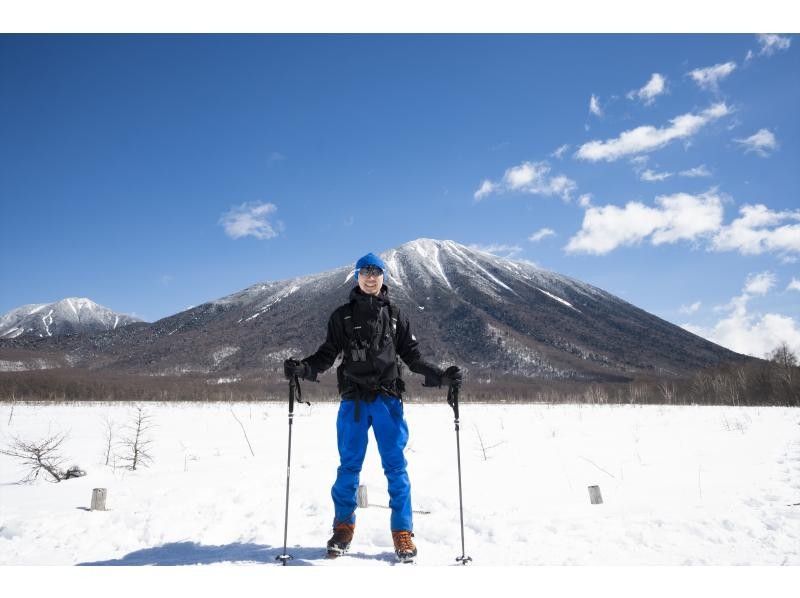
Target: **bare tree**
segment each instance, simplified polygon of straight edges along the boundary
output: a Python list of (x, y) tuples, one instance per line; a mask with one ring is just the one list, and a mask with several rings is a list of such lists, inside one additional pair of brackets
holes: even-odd
[(663, 381), (658, 384), (658, 388), (661, 395), (665, 404), (673, 404), (675, 401), (677, 393), (676, 385), (672, 382), (667, 381)]
[(231, 405), (230, 411), (234, 418), (240, 426), (252, 456), (255, 457), (255, 455), (250, 442), (244, 426), (235, 413)]
[(11, 403), (11, 407), (10, 411), (7, 425), (10, 427), (13, 418), (15, 406), (16, 404), (16, 394), (12, 392)]
[(12, 442), (4, 449), (0, 449), (0, 454), (19, 459), (29, 468), (29, 472), (21, 482), (30, 483), (37, 479), (42, 472), (49, 476), (51, 482), (59, 482), (66, 478), (66, 472), (61, 468), (65, 460), (60, 453), (62, 444), (66, 437), (65, 433), (53, 435), (38, 441), (28, 441), (12, 436)]
[(150, 435), (154, 427), (152, 416), (147, 413), (142, 406), (136, 406), (136, 410), (129, 424), (123, 428), (127, 434), (120, 442), (121, 446), (124, 447), (124, 453), (120, 455), (120, 459), (128, 464), (127, 467), (134, 471), (140, 466), (145, 466), (153, 461), (150, 451), (151, 446), (153, 442)]
[(796, 356), (785, 342), (783, 342), (771, 352), (767, 356), (768, 360), (777, 366), (776, 370), (777, 377), (781, 384), (787, 387), (791, 387), (797, 374), (798, 360)]
[(104, 420), (105, 427), (104, 428), (105, 436), (104, 434), (105, 446), (105, 465), (108, 466), (111, 458), (116, 429), (115, 422), (109, 417)]
[(487, 450), (488, 451), (505, 443), (505, 440), (488, 446), (485, 445), (481, 434), (479, 429), (477, 425), (473, 424), (478, 437), (484, 461), (488, 460)]

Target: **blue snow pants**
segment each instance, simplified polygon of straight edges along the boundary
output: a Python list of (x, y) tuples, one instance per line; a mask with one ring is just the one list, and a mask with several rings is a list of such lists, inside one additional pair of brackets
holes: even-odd
[(403, 404), (399, 398), (378, 394), (374, 402), (360, 401), (360, 421), (355, 421), (356, 401), (342, 399), (337, 418), (337, 438), (340, 461), (335, 482), (331, 491), (335, 509), (334, 526), (341, 522), (355, 524), (355, 513), (357, 506), (357, 489), (368, 442), (368, 431), (371, 425), (376, 440), (384, 472), (387, 478), (391, 512), (391, 530), (413, 530), (410, 482), (406, 469), (407, 463), (403, 452), (408, 440), (408, 428), (403, 416)]

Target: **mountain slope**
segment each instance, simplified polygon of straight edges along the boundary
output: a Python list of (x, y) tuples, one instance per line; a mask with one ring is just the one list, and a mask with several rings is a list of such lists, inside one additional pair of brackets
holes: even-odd
[[(499, 376), (586, 380), (628, 379), (640, 375), (677, 375), (722, 362), (746, 359), (642, 310), (598, 288), (531, 265), (498, 257), (451, 241), (419, 239), (382, 253), (388, 269), (385, 280), (392, 300), (408, 315), (424, 355), (437, 363), (463, 365), (477, 382)], [(324, 340), (329, 313), (345, 301), (354, 284), (351, 265), (326, 272), (282, 281), (262, 283), (147, 325), (141, 324), (96, 334), (21, 343), (16, 346), (57, 348), (67, 353), (70, 362), (90, 367), (160, 375), (189, 373), (246, 376), (267, 370), (276, 371), (285, 357), (309, 355)]]
[(0, 317), (0, 338), (12, 339), (22, 337), (36, 337), (40, 338), (85, 333), (90, 334), (118, 328), (142, 320), (126, 315), (117, 313), (86, 298), (67, 298), (57, 302), (46, 304), (33, 304), (25, 305), (10, 311)]

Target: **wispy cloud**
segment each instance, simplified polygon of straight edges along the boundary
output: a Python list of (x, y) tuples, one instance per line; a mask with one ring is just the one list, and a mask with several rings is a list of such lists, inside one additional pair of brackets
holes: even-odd
[(479, 201), (497, 190), (497, 185), (490, 180), (486, 179), (481, 184), (478, 190), (474, 192), (473, 196), (476, 201)]
[(699, 87), (705, 89), (714, 91), (718, 90), (719, 82), (731, 74), (736, 68), (736, 62), (727, 62), (703, 68), (695, 69), (688, 73)]
[(775, 34), (757, 34), (757, 40), (760, 46), (760, 55), (770, 56), (779, 51), (787, 50), (791, 44), (791, 38)]
[(284, 161), (286, 158), (286, 156), (279, 152), (273, 150), (268, 157), (267, 161), (270, 166), (278, 162)]
[(631, 91), (626, 95), (630, 99), (638, 99), (646, 105), (650, 105), (654, 102), (656, 97), (662, 94), (666, 91), (666, 80), (664, 76), (658, 73), (653, 73), (649, 81), (640, 89)]
[(603, 255), (621, 246), (637, 245), (648, 239), (652, 245), (677, 242), (681, 240), (694, 240), (712, 234), (720, 228), (723, 216), (722, 198), (713, 191), (698, 195), (683, 193), (656, 197), (654, 208), (638, 202), (630, 202), (621, 208), (613, 205), (587, 207), (581, 230), (570, 239), (565, 249), (569, 253), (584, 253)]
[(687, 314), (687, 315), (696, 313), (700, 308), (702, 304), (700, 300), (689, 305), (682, 305), (679, 311), (683, 314)]
[(493, 193), (516, 192), (547, 196), (559, 196), (567, 202), (577, 187), (575, 182), (564, 175), (550, 176), (551, 168), (547, 162), (531, 162), (527, 161), (507, 169), (500, 183), (484, 180), (478, 190), (473, 193), (476, 202)]
[(522, 252), (522, 247), (516, 245), (504, 244), (492, 244), (486, 245), (476, 244), (472, 244), (467, 247), (502, 257), (511, 258)]
[(747, 138), (743, 139), (734, 139), (735, 142), (741, 144), (745, 149), (745, 153), (753, 152), (762, 157), (768, 157), (778, 146), (775, 135), (767, 129), (760, 129), (759, 131)]
[(787, 286), (786, 290), (800, 291), (800, 280), (797, 279), (793, 277), (789, 284)]
[(691, 168), (679, 172), (678, 174), (683, 177), (697, 178), (698, 177), (708, 177), (712, 175), (705, 165), (700, 165), (700, 166)]
[(222, 215), (219, 221), (228, 236), (234, 239), (250, 236), (260, 239), (270, 239), (276, 237), (284, 228), (283, 223), (278, 221), (273, 224), (269, 219), (270, 215), (277, 211), (277, 206), (271, 203), (255, 202), (248, 202), (232, 208), (226, 213)]
[(549, 228), (542, 228), (528, 237), (528, 240), (532, 242), (538, 242), (548, 237), (553, 236), (557, 233)]
[(555, 158), (560, 159), (563, 157), (564, 153), (568, 150), (570, 146), (568, 144), (564, 144), (558, 148), (551, 154), (550, 155)]
[(647, 125), (623, 132), (620, 136), (605, 141), (595, 140), (583, 144), (575, 154), (576, 158), (591, 161), (613, 161), (628, 156), (657, 150), (678, 139), (686, 139), (694, 135), (707, 124), (731, 113), (731, 109), (723, 102), (713, 105), (699, 114), (688, 113), (676, 117), (671, 120), (669, 126), (658, 128)]
[(599, 99), (596, 95), (592, 94), (590, 100), (589, 109), (590, 113), (594, 114), (596, 116), (601, 117), (603, 116), (603, 112), (600, 106)]
[(656, 172), (650, 169), (646, 169), (641, 173), (640, 178), (642, 181), (651, 182), (656, 182), (665, 180), (670, 177), (671, 177), (673, 173), (667, 172)]
[(754, 255), (772, 252), (783, 254), (800, 253), (800, 224), (791, 224), (792, 220), (800, 222), (800, 210), (776, 212), (761, 204), (747, 205), (740, 208), (740, 216), (729, 225), (722, 228), (715, 234), (710, 247), (716, 251), (736, 251), (745, 255)]
[(762, 295), (769, 291), (775, 283), (770, 277), (770, 273), (764, 273), (749, 276), (741, 295), (735, 297), (726, 305), (719, 309), (729, 313), (709, 328), (683, 323), (683, 328), (734, 351), (762, 358), (784, 341), (794, 353), (800, 352), (800, 327), (794, 318), (777, 313), (756, 314), (750, 313), (748, 304), (757, 295)]
[(774, 288), (777, 280), (775, 274), (769, 271), (766, 271), (761, 273), (751, 274), (747, 277), (745, 284), (744, 291), (751, 295), (764, 295)]

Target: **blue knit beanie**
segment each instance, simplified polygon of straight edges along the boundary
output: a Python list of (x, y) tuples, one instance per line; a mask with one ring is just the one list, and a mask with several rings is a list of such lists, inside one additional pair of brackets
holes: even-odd
[(355, 276), (356, 282), (358, 279), (358, 274), (359, 270), (363, 267), (370, 266), (375, 266), (379, 268), (385, 272), (386, 268), (385, 263), (376, 255), (372, 253), (368, 253), (359, 259), (356, 264), (355, 269)]

